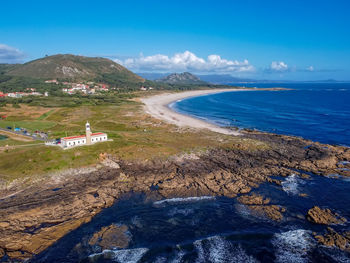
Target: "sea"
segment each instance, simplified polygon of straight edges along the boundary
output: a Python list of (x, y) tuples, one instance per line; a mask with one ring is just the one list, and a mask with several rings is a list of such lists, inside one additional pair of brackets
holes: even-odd
[(323, 143), (350, 146), (350, 83), (291, 83), (255, 84), (233, 84), (239, 86), (262, 88), (269, 88), (280, 87), (290, 89), (282, 91), (242, 91), (222, 93), (200, 96), (181, 100), (171, 104), (170, 107), (176, 111), (187, 114), (217, 125), (225, 127), (236, 127), (242, 129), (254, 129), (274, 133), (298, 136)]
[[(292, 172), (288, 177), (274, 177), (283, 181), (281, 186), (268, 183), (262, 184), (252, 192), (271, 199), (271, 203), (286, 207), (283, 220), (276, 222), (254, 213), (245, 206), (239, 203), (236, 198), (216, 197), (209, 196), (152, 200), (140, 193), (131, 193), (118, 200), (113, 206), (103, 210), (88, 223), (69, 233), (42, 253), (35, 257), (31, 262), (160, 262), (211, 262), (215, 263), (236, 262), (291, 262), (295, 263), (318, 262), (350, 262), (350, 254), (333, 247), (320, 246), (313, 237), (313, 232), (325, 233), (327, 226), (313, 224), (305, 220), (306, 213), (312, 206), (328, 207), (349, 220), (342, 225), (331, 225), (338, 232), (350, 231), (350, 178), (335, 176), (323, 177), (309, 173), (310, 178), (300, 177)], [(225, 93), (191, 98), (176, 102), (171, 107), (180, 112), (185, 113), (222, 126), (255, 129), (277, 133), (299, 136), (321, 142), (342, 145), (350, 145), (350, 86), (346, 84), (253, 84), (258, 87), (285, 87), (291, 90), (279, 91), (250, 91)], [(127, 226), (126, 234), (129, 240), (128, 246), (124, 248), (118, 247), (102, 248), (89, 242), (94, 234), (111, 225), (120, 226)], [(350, 162), (343, 163), (350, 168)]]

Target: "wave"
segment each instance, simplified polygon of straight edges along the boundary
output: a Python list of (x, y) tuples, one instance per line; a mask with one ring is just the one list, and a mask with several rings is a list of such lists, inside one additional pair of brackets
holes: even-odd
[(295, 174), (292, 174), (286, 178), (281, 184), (282, 184), (282, 188), (287, 194), (291, 195), (295, 195), (299, 194), (299, 186), (305, 182), (301, 179)]
[(216, 198), (212, 196), (202, 196), (200, 197), (195, 197), (177, 198), (166, 199), (162, 200), (153, 202), (153, 205), (157, 205), (156, 206), (164, 204), (185, 203), (183, 202), (195, 202), (205, 200), (213, 200)]
[(316, 241), (312, 238), (311, 231), (306, 230), (302, 229), (293, 230), (281, 233), (275, 234), (271, 242), (276, 250), (276, 262), (289, 262), (298, 263), (309, 262), (309, 253), (316, 245)]
[(88, 257), (90, 263), (91, 262), (99, 262), (104, 259), (104, 260), (108, 260), (112, 262), (129, 263), (135, 263), (140, 261), (140, 259), (150, 250), (147, 248), (137, 248), (133, 249), (111, 250), (104, 250), (100, 253), (96, 253), (91, 255)]
[(209, 262), (216, 263), (235, 262), (239, 263), (241, 262), (248, 263), (252, 263), (259, 262), (255, 258), (247, 254), (244, 250), (240, 245), (235, 246), (220, 236), (214, 236), (206, 239), (198, 240), (193, 243), (195, 248), (197, 252), (197, 256), (196, 263)]

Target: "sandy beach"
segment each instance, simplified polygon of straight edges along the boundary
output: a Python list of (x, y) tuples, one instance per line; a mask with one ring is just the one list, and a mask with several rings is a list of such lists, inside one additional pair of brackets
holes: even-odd
[(211, 94), (217, 93), (239, 91), (244, 91), (249, 89), (215, 89), (211, 90), (202, 90), (188, 91), (176, 93), (167, 93), (140, 99), (145, 105), (145, 112), (156, 118), (172, 124), (174, 124), (180, 127), (188, 127), (200, 129), (208, 129), (212, 131), (224, 134), (231, 135), (240, 135), (239, 131), (235, 131), (217, 126), (213, 124), (203, 121), (202, 120), (178, 113), (172, 110), (168, 105), (176, 101), (187, 98), (192, 97)]

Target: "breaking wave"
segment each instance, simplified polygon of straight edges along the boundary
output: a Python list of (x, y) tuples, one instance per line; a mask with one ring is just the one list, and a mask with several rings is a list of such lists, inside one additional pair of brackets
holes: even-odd
[(206, 262), (219, 263), (234, 262), (238, 263), (242, 262), (247, 263), (253, 263), (258, 262), (254, 257), (250, 256), (242, 249), (240, 245), (235, 246), (226, 240), (222, 237), (218, 236), (214, 236), (206, 239), (198, 240), (193, 243), (198, 255), (195, 262), (198, 263)]
[(93, 254), (89, 256), (89, 262), (98, 262), (102, 259), (112, 261), (110, 262), (127, 263), (136, 263), (140, 261), (140, 260), (143, 256), (150, 249), (146, 248), (137, 248), (133, 249), (113, 250), (104, 250), (100, 253)]
[(300, 229), (297, 230), (293, 230), (281, 233), (275, 234), (272, 240), (272, 243), (276, 250), (276, 262), (285, 262), (298, 263), (309, 262), (308, 253), (314, 248), (316, 244), (314, 240), (311, 235), (311, 231)]
[(282, 184), (282, 187), (285, 192), (290, 195), (295, 195), (299, 194), (299, 186), (305, 182), (299, 178), (296, 174), (292, 174), (286, 178), (281, 184)]
[(213, 200), (216, 198), (212, 196), (202, 196), (200, 197), (195, 197), (179, 198), (163, 199), (165, 200), (155, 201), (153, 204), (157, 206), (157, 205), (168, 204), (178, 203), (187, 202), (195, 202), (205, 200)]

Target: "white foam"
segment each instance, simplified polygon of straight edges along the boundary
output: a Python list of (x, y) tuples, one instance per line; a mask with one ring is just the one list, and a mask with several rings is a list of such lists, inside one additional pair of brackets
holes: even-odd
[(101, 258), (102, 257), (109, 260), (113, 262), (124, 263), (137, 263), (149, 249), (145, 248), (136, 248), (134, 249), (111, 250), (104, 250), (100, 253), (93, 254), (89, 256), (89, 260), (90, 262), (94, 262)]
[(156, 205), (160, 205), (166, 203), (174, 203), (191, 202), (195, 202), (205, 200), (212, 200), (216, 198), (212, 196), (202, 196), (200, 197), (195, 197), (179, 198), (163, 199), (165, 200), (156, 201), (152, 204)]
[(283, 233), (275, 234), (272, 240), (272, 244), (276, 249), (276, 262), (285, 262), (298, 263), (309, 262), (308, 256), (308, 252), (315, 247), (315, 242), (311, 235), (311, 231), (301, 229), (294, 230), (288, 231)]
[(292, 195), (296, 195), (299, 194), (299, 185), (303, 183), (304, 183), (296, 174), (292, 174), (289, 176), (281, 183), (282, 185), (283, 190), (288, 194)]
[(179, 263), (181, 262), (183, 257), (186, 253), (184, 251), (180, 250), (180, 251), (177, 252), (179, 253), (176, 253), (175, 257), (171, 260), (168, 262), (175, 263)]
[(242, 262), (247, 263), (254, 263), (258, 261), (254, 257), (247, 255), (245, 251), (239, 246), (234, 246), (229, 242), (222, 237), (218, 236), (214, 236), (206, 239), (198, 240), (193, 243), (195, 247), (198, 255), (196, 261), (198, 263), (206, 262), (219, 263), (234, 262), (238, 263)]

